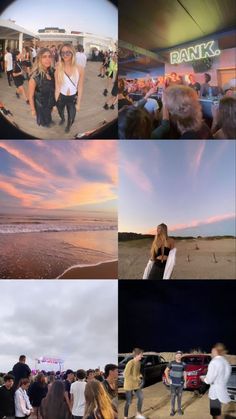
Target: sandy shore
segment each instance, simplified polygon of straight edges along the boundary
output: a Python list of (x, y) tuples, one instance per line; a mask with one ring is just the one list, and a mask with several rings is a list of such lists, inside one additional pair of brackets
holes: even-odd
[(114, 261), (110, 262), (107, 262), (89, 266), (81, 267), (73, 267), (69, 269), (60, 276), (59, 275), (58, 279), (117, 279), (118, 275), (118, 261)]
[[(171, 279), (236, 279), (236, 257), (235, 253), (236, 247), (236, 240), (232, 238), (212, 239), (206, 239), (202, 238), (200, 239), (176, 240), (177, 254), (176, 265)], [(149, 258), (152, 239), (142, 239), (138, 240), (132, 240), (119, 242), (119, 279), (141, 279), (146, 265)]]

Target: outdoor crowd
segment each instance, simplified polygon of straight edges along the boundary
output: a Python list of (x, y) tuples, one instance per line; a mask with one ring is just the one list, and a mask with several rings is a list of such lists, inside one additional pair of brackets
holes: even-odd
[(95, 370), (91, 369), (87, 370), (79, 369), (76, 373), (69, 368), (65, 373), (59, 373), (41, 371), (34, 377), (27, 363), (25, 355), (19, 356), (19, 362), (14, 365), (12, 371), (2, 376), (3, 383), (0, 389), (0, 419), (20, 419), (24, 418), (37, 419), (117, 419), (118, 404), (117, 391), (118, 367), (113, 364), (107, 364), (104, 369), (104, 373), (97, 369)]
[[(119, 138), (124, 139), (207, 139), (215, 138), (218, 139), (231, 139), (235, 138), (236, 126), (236, 80), (234, 79), (225, 85), (223, 90), (216, 86), (211, 85), (211, 75), (205, 72), (203, 83), (196, 82), (194, 74), (190, 74), (187, 78), (180, 76), (174, 72), (169, 75), (155, 79), (138, 80), (138, 79), (133, 80), (119, 79), (118, 84), (119, 133)], [(212, 100), (210, 111), (213, 117), (205, 116), (200, 99), (208, 99)]]
[[(5, 70), (9, 87), (14, 83), (16, 88), (16, 97), (18, 100), (22, 96), (31, 109), (32, 116), (36, 118), (37, 124), (44, 127), (49, 128), (56, 125), (52, 118), (52, 112), (57, 109), (60, 119), (59, 125), (64, 125), (66, 122), (65, 132), (68, 133), (75, 119), (76, 113), (80, 110), (83, 91), (85, 70), (87, 58), (82, 45), (77, 45), (77, 51), (71, 43), (65, 43), (55, 47), (37, 48), (25, 46), (22, 51), (16, 50), (12, 51), (7, 46), (5, 55), (0, 57), (0, 71)], [(103, 93), (106, 97), (111, 90), (111, 96), (104, 105), (104, 109), (114, 109), (117, 98), (117, 56), (116, 52), (108, 51), (100, 51), (95, 61), (101, 61), (100, 76), (106, 78), (105, 88)], [(65, 115), (65, 109), (67, 112), (67, 122)], [(27, 88), (24, 86), (27, 81)]]

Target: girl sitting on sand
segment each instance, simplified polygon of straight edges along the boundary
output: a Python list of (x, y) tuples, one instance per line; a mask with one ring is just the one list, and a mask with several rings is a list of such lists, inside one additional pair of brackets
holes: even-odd
[(174, 240), (168, 237), (168, 230), (166, 224), (163, 223), (157, 226), (157, 233), (152, 244), (151, 251), (151, 255), (152, 267), (149, 274), (147, 279), (163, 279), (165, 269), (169, 253), (171, 249), (174, 249)]

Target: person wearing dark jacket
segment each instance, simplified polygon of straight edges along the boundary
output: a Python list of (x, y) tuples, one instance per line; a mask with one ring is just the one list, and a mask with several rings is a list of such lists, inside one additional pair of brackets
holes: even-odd
[(31, 373), (31, 371), (29, 367), (26, 363), (26, 357), (25, 355), (21, 355), (19, 358), (19, 362), (15, 364), (12, 371), (15, 379), (14, 386), (14, 388), (17, 388), (20, 380), (23, 378), (29, 378)]
[(14, 419), (15, 417), (15, 411), (14, 394), (14, 390), (13, 386), (14, 382), (14, 376), (10, 374), (6, 374), (4, 377), (4, 384), (0, 389), (0, 419)]

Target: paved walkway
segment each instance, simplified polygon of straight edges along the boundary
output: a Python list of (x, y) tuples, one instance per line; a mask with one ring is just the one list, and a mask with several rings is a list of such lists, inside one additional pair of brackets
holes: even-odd
[[(170, 417), (170, 391), (161, 382), (143, 389), (144, 396), (143, 413), (147, 419), (166, 419)], [(184, 413), (183, 419), (211, 419), (209, 412), (209, 402), (208, 393), (201, 396), (196, 395), (191, 391), (183, 391), (182, 406)], [(232, 402), (223, 406), (223, 419), (236, 419), (236, 403)], [(119, 419), (123, 419), (124, 417), (123, 412), (125, 400), (123, 396), (119, 399)], [(129, 413), (129, 419), (134, 418), (136, 411), (136, 399), (134, 396)], [(177, 415), (174, 416), (176, 419), (182, 417)]]
[[(117, 117), (118, 113), (117, 108), (114, 110), (104, 110), (103, 106), (105, 102), (105, 98), (102, 93), (105, 87), (105, 79), (96, 76), (99, 71), (100, 63), (94, 62), (88, 62), (85, 71), (85, 80), (80, 112), (77, 113), (75, 121), (71, 129), (70, 133), (66, 134), (64, 131), (65, 127), (59, 126), (60, 119), (57, 110), (53, 114), (53, 119), (57, 124), (51, 128), (47, 128), (39, 127), (36, 123), (35, 118), (31, 116), (30, 106), (25, 103), (22, 97), (17, 100), (15, 93), (15, 87), (12, 82), (12, 88), (8, 86), (6, 75), (5, 73), (0, 80), (0, 100), (12, 113), (14, 117), (7, 117), (13, 124), (17, 126), (23, 131), (37, 138), (48, 139), (59, 139), (74, 138), (76, 135), (97, 129), (103, 125), (105, 120), (107, 123)], [(27, 90), (28, 85), (27, 80), (24, 85)]]

